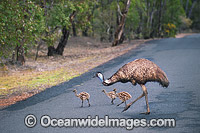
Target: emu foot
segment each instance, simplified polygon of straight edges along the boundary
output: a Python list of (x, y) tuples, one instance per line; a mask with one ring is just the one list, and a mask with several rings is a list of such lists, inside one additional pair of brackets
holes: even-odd
[(143, 113), (139, 113), (142, 114), (149, 115), (151, 113), (149, 112), (141, 112)]
[(122, 112), (123, 112), (129, 109), (131, 105), (128, 104), (124, 109)]

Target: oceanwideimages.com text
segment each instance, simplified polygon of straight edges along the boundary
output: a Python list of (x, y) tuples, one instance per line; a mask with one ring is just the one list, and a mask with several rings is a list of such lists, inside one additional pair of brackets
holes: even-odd
[[(111, 118), (107, 115), (103, 117), (105, 118), (98, 118), (100, 117), (96, 115), (95, 117), (87, 116), (87, 118), (51, 118), (51, 117), (47, 115), (43, 115), (40, 119), (40, 124), (41, 126), (46, 128), (51, 127), (92, 127), (118, 127), (125, 128), (128, 130), (132, 130), (133, 128), (140, 127), (175, 127), (176, 123), (175, 119), (170, 118), (162, 119), (149, 119), (151, 120), (143, 119), (124, 118)], [(37, 118), (33, 115), (27, 115), (25, 118), (25, 125), (28, 127), (34, 127), (37, 123)]]

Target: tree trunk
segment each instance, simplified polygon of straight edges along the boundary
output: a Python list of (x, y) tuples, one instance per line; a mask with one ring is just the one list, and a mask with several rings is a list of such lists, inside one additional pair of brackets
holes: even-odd
[(163, 0), (160, 0), (159, 7), (160, 7), (159, 11), (158, 22), (158, 27), (157, 32), (158, 30), (157, 35), (159, 37), (160, 37), (160, 33), (161, 23), (162, 9), (162, 3), (161, 5), (162, 1)]
[[(65, 25), (62, 29), (62, 36), (57, 47), (57, 48), (52, 47), (54, 46), (50, 46), (48, 47), (48, 51), (47, 55), (49, 56), (52, 56), (56, 54), (61, 55), (63, 55), (64, 49), (67, 43), (70, 33), (70, 27), (68, 30)], [(70, 22), (72, 22), (76, 14), (75, 15), (76, 11), (72, 11), (74, 12), (70, 15), (69, 19), (70, 17)]]
[(76, 37), (77, 36), (75, 23), (76, 22), (72, 21), (72, 28), (73, 36)]
[(160, 9), (159, 13), (158, 26), (158, 30), (157, 28), (158, 32), (158, 37), (161, 37), (161, 33), (162, 27), (161, 26), (163, 14), (163, 10), (165, 6), (166, 2), (166, 0), (160, 0), (159, 7), (160, 5), (160, 7), (159, 11)]
[(82, 35), (86, 37), (88, 36), (88, 28), (87, 25), (83, 31), (82, 30)]
[(117, 46), (118, 44), (123, 42), (124, 37), (122, 38), (121, 38), (123, 34), (124, 30), (124, 28), (126, 17), (127, 14), (129, 9), (131, 0), (127, 0), (125, 10), (121, 13), (120, 11), (121, 16), (122, 14), (120, 22), (118, 26), (114, 36), (115, 36), (115, 38), (112, 44), (112, 46)]
[(69, 37), (69, 33), (70, 33), (69, 29), (65, 28), (67, 27), (65, 25), (62, 30), (62, 36), (58, 45), (57, 48), (52, 47), (54, 46), (49, 46), (48, 49), (48, 56), (52, 56), (56, 54), (61, 55), (63, 55), (64, 49), (67, 43)]
[(154, 38), (153, 30), (152, 26), (153, 28), (153, 22), (154, 14), (156, 11), (156, 6), (155, 8), (156, 2), (155, 0), (152, 4), (151, 11), (150, 12), (150, 16), (149, 29), (149, 36), (150, 38)]
[[(85, 28), (82, 30), (82, 35), (87, 37), (88, 36), (88, 31), (90, 27), (89, 26), (85, 26)], [(92, 14), (90, 14), (87, 16), (87, 21), (90, 22), (92, 21), (91, 19), (94, 11), (92, 11)], [(93, 9), (94, 10), (94, 9)]]
[(109, 32), (109, 42), (112, 42), (113, 40), (113, 26), (111, 25)]
[(187, 17), (190, 18), (192, 13), (192, 11), (197, 1), (198, 0), (194, 0), (191, 7)]
[(38, 43), (37, 49), (36, 51), (35, 62), (37, 60), (40, 47), (42, 44), (41, 39)]
[(70, 20), (72, 27), (73, 36), (77, 36), (76, 32), (76, 28), (75, 24), (74, 19), (76, 16), (76, 11), (72, 11), (74, 12), (70, 15)]
[(59, 43), (56, 49), (56, 53), (59, 55), (63, 55), (63, 52), (68, 40), (70, 31), (65, 27), (63, 27), (62, 32), (63, 34)]
[(122, 17), (120, 24), (119, 26), (118, 24), (118, 27), (116, 31), (114, 36), (115, 38), (113, 44), (112, 42), (112, 46), (117, 46), (117, 45), (121, 43), (119, 42), (123, 42), (121, 39), (122, 33), (123, 35), (125, 21), (125, 17)]
[(13, 51), (12, 56), (12, 61), (10, 61), (14, 64), (16, 60), (15, 57), (15, 56), (17, 52), (17, 47), (18, 47), (17, 45)]
[(56, 50), (53, 46), (49, 46), (48, 49), (48, 53), (47, 54), (48, 56), (52, 56), (56, 54), (57, 54), (56, 51)]
[(16, 61), (22, 65), (26, 64), (25, 63), (24, 49), (22, 45), (16, 47), (17, 51), (17, 54)]
[(188, 11), (188, 6), (189, 0), (187, 0), (185, 8), (185, 13), (187, 17)]

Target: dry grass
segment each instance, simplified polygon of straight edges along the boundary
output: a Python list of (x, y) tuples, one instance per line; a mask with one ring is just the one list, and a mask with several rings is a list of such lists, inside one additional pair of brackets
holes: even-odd
[(179, 33), (181, 34), (177, 34), (176, 37), (177, 38), (182, 38), (189, 35), (196, 34), (194, 33)]

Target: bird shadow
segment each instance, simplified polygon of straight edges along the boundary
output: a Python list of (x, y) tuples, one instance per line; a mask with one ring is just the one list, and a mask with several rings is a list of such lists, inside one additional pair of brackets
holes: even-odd
[(75, 106), (74, 109), (81, 109), (92, 108), (94, 106), (89, 106), (91, 107), (87, 106), (82, 106), (84, 107), (79, 106)]

